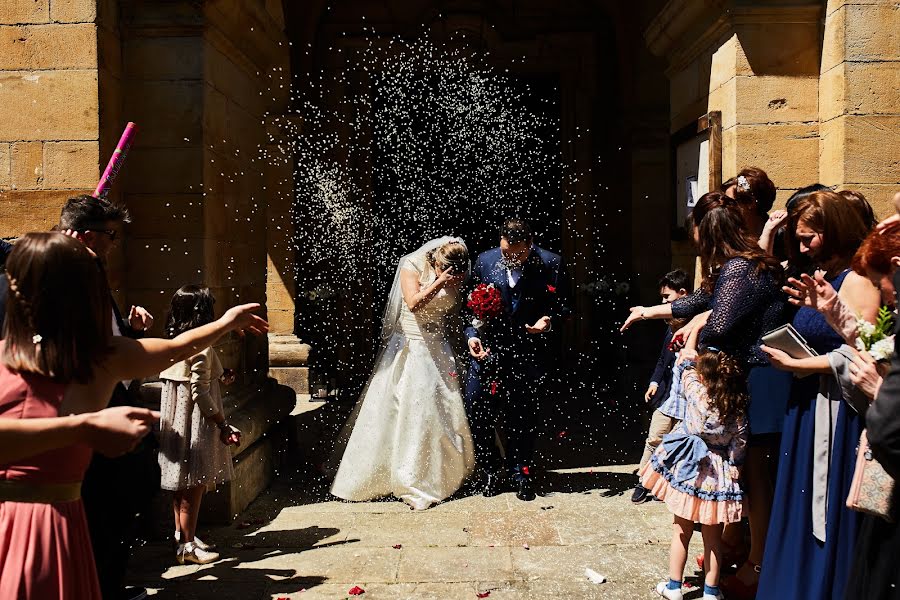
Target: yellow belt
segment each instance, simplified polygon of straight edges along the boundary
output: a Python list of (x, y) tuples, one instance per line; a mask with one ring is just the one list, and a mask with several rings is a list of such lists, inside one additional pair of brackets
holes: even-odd
[(56, 484), (37, 484), (7, 480), (0, 482), (0, 502), (45, 503), (67, 502), (77, 500), (81, 497), (81, 482)]

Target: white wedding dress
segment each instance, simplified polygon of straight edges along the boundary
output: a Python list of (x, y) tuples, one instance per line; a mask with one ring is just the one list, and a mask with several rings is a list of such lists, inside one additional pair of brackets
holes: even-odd
[(433, 282), (436, 276), (425, 260), (425, 253), (454, 238), (442, 238), (433, 241), (401, 260), (385, 315), (384, 344), (373, 373), (339, 439), (334, 458), (341, 458), (330, 493), (345, 500), (362, 501), (393, 495), (420, 511), (451, 496), (471, 473), (475, 464), (474, 450), (461, 392), (463, 378), (457, 366), (450, 340), (462, 330), (456, 322), (460, 301), (458, 291), (443, 289), (414, 314), (406, 306), (399, 288), (399, 270), (414, 270), (423, 288)]

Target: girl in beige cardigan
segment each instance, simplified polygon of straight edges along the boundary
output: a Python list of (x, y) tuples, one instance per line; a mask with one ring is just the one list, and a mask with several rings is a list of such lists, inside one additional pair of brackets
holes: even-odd
[[(160, 374), (162, 380), (159, 463), (161, 470), (161, 488), (174, 492), (173, 509), (176, 525), (177, 559), (180, 564), (187, 562), (205, 564), (218, 560), (219, 555), (195, 535), (201, 501), (204, 493), (231, 479), (233, 474), (230, 446), (240, 444), (240, 431), (228, 424), (224, 415), (220, 384), (233, 382), (233, 373), (226, 374), (214, 348), (209, 347), (187, 359), (175, 364)], [(214, 298), (208, 288), (195, 285), (181, 287), (173, 296), (166, 326), (167, 337), (173, 337), (214, 320)]]

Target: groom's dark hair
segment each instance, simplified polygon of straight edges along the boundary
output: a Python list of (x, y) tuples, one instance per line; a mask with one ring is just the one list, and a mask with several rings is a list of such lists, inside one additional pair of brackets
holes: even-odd
[(511, 244), (516, 244), (533, 240), (533, 234), (529, 225), (525, 220), (517, 217), (512, 217), (504, 220), (500, 228), (500, 236), (505, 239)]

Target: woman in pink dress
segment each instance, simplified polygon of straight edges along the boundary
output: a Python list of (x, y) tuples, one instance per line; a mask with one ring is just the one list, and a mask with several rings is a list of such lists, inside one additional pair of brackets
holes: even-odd
[[(260, 307), (256, 303), (235, 307), (214, 323), (190, 331), (172, 340), (154, 339), (135, 340), (111, 336), (109, 290), (94, 258), (79, 241), (58, 233), (30, 233), (22, 237), (5, 263), (11, 292), (6, 309), (5, 338), (0, 350), (0, 419), (37, 419), (98, 411), (105, 406), (117, 381), (150, 376), (206, 347), (228, 331), (245, 329), (258, 334), (267, 331), (267, 323), (250, 312)], [(80, 483), (90, 459), (91, 448), (82, 442), (0, 465), (0, 599), (100, 600), (100, 592), (80, 492)]]

